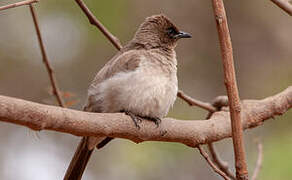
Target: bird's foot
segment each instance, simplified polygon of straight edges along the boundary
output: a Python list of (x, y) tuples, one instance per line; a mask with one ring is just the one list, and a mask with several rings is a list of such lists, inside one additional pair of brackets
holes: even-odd
[(161, 123), (161, 119), (156, 117), (142, 117), (144, 118), (155, 123), (157, 127), (158, 128)]
[(155, 123), (158, 128), (161, 123), (161, 119), (156, 117), (152, 117), (142, 116), (137, 115), (129, 111), (120, 111), (123, 112), (127, 115), (130, 116), (134, 123), (137, 128), (140, 129), (139, 123), (141, 123), (143, 119), (145, 119), (151, 121)]
[(142, 117), (138, 116), (133, 113), (129, 111), (123, 111), (126, 115), (130, 116), (134, 123), (137, 128), (140, 129), (140, 127), (138, 123), (141, 123), (142, 121)]

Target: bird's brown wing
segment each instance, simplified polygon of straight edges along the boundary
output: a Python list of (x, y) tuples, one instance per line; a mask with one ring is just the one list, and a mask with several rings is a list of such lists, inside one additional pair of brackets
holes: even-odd
[[(91, 84), (88, 91), (92, 91), (99, 86), (99, 84), (118, 73), (122, 72), (126, 72), (133, 71), (139, 66), (143, 55), (149, 54), (144, 50), (132, 50), (124, 52), (120, 52), (113, 57), (110, 61), (106, 63), (102, 69), (98, 72)], [(84, 107), (84, 111), (93, 112), (102, 112), (98, 110), (100, 108), (95, 107), (93, 108), (94, 104), (99, 103), (97, 102), (93, 103), (92, 105), (93, 100), (91, 100), (92, 96), (89, 94), (88, 100)]]
[(120, 72), (133, 71), (138, 67), (141, 60), (141, 56), (143, 56), (146, 52), (143, 50), (132, 50), (123, 53), (119, 53), (115, 56), (107, 63), (105, 65), (97, 74), (93, 82), (95, 85), (111, 77)]

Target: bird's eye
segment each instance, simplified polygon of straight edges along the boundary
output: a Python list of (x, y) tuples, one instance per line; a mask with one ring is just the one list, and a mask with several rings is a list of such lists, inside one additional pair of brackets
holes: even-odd
[(173, 35), (177, 34), (177, 32), (175, 28), (173, 27), (171, 27), (167, 29), (167, 34), (170, 36), (175, 36)]

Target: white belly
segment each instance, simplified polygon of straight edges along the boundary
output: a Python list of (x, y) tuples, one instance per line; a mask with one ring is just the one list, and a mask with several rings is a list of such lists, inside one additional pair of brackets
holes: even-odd
[(177, 83), (176, 70), (170, 77), (158, 70), (150, 70), (149, 67), (144, 67), (142, 66), (131, 72), (123, 72), (119, 73), (99, 84), (93, 95), (96, 102), (102, 102), (101, 108), (103, 112), (119, 112), (123, 110), (130, 111), (135, 114), (143, 116), (154, 117), (162, 118), (167, 115), (169, 109), (173, 104), (176, 98), (177, 90)]

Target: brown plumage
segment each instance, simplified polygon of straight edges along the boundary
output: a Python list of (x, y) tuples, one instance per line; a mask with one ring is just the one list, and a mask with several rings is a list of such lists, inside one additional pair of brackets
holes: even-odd
[[(138, 129), (139, 123), (143, 118), (154, 122), (159, 126), (160, 119), (166, 116), (170, 108), (173, 104), (176, 98), (177, 90), (177, 66), (176, 54), (174, 50), (177, 43), (178, 39), (192, 37), (188, 34), (180, 31), (165, 15), (156, 15), (147, 18), (139, 27), (133, 39), (116, 54), (97, 74), (90, 86), (88, 92), (88, 99), (83, 110), (91, 112), (104, 113), (124, 112), (131, 116)], [(91, 154), (96, 144), (99, 149), (106, 144), (113, 138), (109, 137), (85, 137), (81, 142), (71, 162), (64, 179), (80, 179)]]

